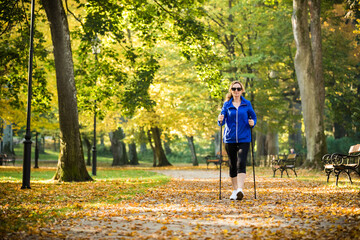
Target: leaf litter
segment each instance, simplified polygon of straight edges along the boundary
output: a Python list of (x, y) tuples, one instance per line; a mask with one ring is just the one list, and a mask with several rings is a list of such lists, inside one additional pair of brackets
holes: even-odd
[[(43, 223), (39, 227), (29, 226), (18, 232), (9, 232), (2, 235), (3, 239), (192, 239), (353, 239), (360, 238), (360, 218), (359, 191), (352, 187), (337, 187), (332, 184), (326, 184), (322, 181), (300, 181), (294, 178), (275, 178), (264, 176), (256, 176), (257, 199), (254, 198), (252, 175), (248, 174), (245, 186), (245, 198), (241, 201), (230, 201), (231, 188), (230, 181), (225, 172), (222, 181), (222, 199), (219, 201), (219, 185), (218, 172), (214, 170), (181, 170), (163, 169), (161, 173), (173, 176), (167, 184), (154, 185), (134, 195), (126, 195), (128, 185), (114, 181), (37, 186), (42, 189), (35, 194), (36, 203), (31, 210), (26, 207), (26, 203), (20, 203), (16, 213), (7, 210), (9, 206), (1, 205), (1, 218), (21, 217), (30, 214), (54, 214), (55, 221)], [(66, 213), (66, 217), (59, 217), (54, 206), (48, 204), (67, 205), (73, 211)], [(111, 202), (90, 202), (89, 200), (97, 197), (112, 198)], [(21, 199), (9, 190), (8, 196)], [(64, 191), (69, 194), (59, 194), (58, 200), (54, 196)]]

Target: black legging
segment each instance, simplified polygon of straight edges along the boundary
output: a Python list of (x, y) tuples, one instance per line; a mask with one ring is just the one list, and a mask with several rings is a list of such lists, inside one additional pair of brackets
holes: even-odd
[(247, 156), (250, 145), (250, 143), (225, 143), (225, 148), (227, 153), (229, 157), (229, 169), (230, 177), (232, 178), (237, 177), (238, 172), (239, 173), (246, 173), (246, 168)]

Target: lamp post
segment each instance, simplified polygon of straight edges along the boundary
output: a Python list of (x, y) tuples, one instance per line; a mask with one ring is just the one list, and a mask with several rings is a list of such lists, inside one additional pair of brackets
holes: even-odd
[(27, 114), (26, 131), (24, 144), (23, 165), (23, 176), (22, 185), (21, 189), (30, 189), (30, 180), (31, 158), (31, 143), (32, 145), (31, 136), (30, 126), (31, 114), (31, 109), (32, 87), (32, 80), (33, 58), (33, 47), (34, 25), (34, 13), (35, 1), (33, 0), (31, 2), (31, 15), (30, 38), (29, 54), (28, 73), (28, 87), (27, 110)]
[[(92, 166), (92, 175), (95, 176), (96, 176), (97, 155), (96, 150), (96, 99), (95, 97), (94, 106), (94, 131), (93, 136), (94, 134), (92, 153), (93, 157)], [(92, 47), (92, 51), (95, 56), (95, 63), (96, 65), (98, 60), (96, 55), (100, 53), (100, 46), (101, 42), (99, 38), (97, 36), (92, 40), (93, 44)], [(95, 87), (96, 85), (96, 78), (95, 80)]]

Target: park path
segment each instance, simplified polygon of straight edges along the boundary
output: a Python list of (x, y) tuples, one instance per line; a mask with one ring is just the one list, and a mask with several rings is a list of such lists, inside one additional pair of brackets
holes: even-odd
[(225, 171), (223, 177), (222, 200), (219, 200), (219, 172), (215, 170), (169, 170), (157, 170), (156, 172), (171, 176), (172, 180), (168, 184), (158, 187), (149, 189), (146, 193), (137, 195), (131, 200), (119, 200), (119, 204), (113, 204), (103, 207), (82, 218), (69, 219), (58, 224), (54, 228), (42, 230), (49, 233), (44, 237), (74, 239), (219, 239), (338, 239), (358, 239), (360, 231), (360, 216), (359, 195), (354, 190), (325, 185), (315, 181), (299, 181), (293, 178), (285, 178), (257, 177), (257, 200), (254, 199), (252, 177), (250, 173), (245, 184), (245, 198), (241, 201), (231, 201), (227, 199), (231, 193), (230, 182)]
[[(210, 170), (196, 170), (190, 169), (186, 170), (176, 169), (166, 169), (162, 170), (153, 170), (153, 172), (155, 172), (169, 176), (176, 179), (187, 179), (185, 180), (192, 179), (219, 179), (220, 175), (218, 170), (208, 169)], [(225, 179), (228, 175), (228, 168), (225, 169), (227, 170), (222, 170), (222, 179)]]

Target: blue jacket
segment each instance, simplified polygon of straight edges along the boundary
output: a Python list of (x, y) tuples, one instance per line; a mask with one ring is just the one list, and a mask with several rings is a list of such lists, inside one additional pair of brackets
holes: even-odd
[[(250, 118), (254, 120), (254, 127), (257, 122), (257, 118), (255, 113), (250, 102), (241, 96), (241, 102), (240, 106), (236, 109), (232, 103), (233, 98), (226, 102), (224, 104), (221, 111), (221, 114), (224, 115), (224, 120), (221, 125), (225, 125), (223, 136), (224, 143), (244, 143), (251, 142), (251, 133), (250, 126), (247, 120)], [(220, 123), (218, 120), (218, 124), (220, 127)]]

